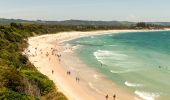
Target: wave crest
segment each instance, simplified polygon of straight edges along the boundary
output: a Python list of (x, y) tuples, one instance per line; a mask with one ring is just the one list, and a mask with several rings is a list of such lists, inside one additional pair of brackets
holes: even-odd
[(137, 91), (136, 89), (135, 94), (137, 95), (141, 98), (145, 100), (154, 100), (159, 97), (159, 94), (157, 93), (152, 93), (140, 91)]
[(118, 60), (122, 60), (120, 61), (127, 59), (128, 56), (124, 54), (117, 53), (112, 51), (102, 50), (98, 50), (92, 54), (96, 57), (97, 60), (103, 64), (110, 65), (107, 63), (105, 63), (109, 61), (107, 60), (117, 61)]
[(136, 83), (131, 83), (127, 81), (124, 83), (124, 84), (129, 87), (142, 87), (144, 85)]

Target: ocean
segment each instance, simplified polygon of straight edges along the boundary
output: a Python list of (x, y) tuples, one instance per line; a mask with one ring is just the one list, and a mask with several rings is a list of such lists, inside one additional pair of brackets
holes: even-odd
[(170, 31), (156, 31), (154, 32), (135, 32), (121, 33), (117, 33), (101, 35), (87, 36), (72, 40), (67, 42), (68, 43), (74, 46), (80, 46), (75, 52), (82, 61), (90, 67), (95, 69), (104, 75), (110, 80), (114, 82), (117, 85), (125, 89), (134, 94), (139, 98), (146, 100), (170, 100)]

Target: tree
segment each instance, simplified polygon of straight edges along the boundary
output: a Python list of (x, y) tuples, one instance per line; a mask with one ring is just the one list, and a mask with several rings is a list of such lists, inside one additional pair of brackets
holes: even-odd
[(136, 24), (136, 27), (140, 27), (144, 28), (148, 25), (147, 24), (143, 22), (140, 22)]

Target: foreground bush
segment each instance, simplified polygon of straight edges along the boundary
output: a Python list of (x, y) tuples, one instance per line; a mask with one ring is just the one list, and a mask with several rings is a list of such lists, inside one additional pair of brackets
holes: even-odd
[(33, 65), (31, 64), (26, 56), (22, 55), (23, 50), (28, 46), (27, 42), (27, 38), (34, 35), (39, 34), (45, 34), (47, 31), (49, 27), (45, 27), (40, 25), (25, 25), (13, 23), (12, 22), (10, 26), (0, 26), (0, 100), (34, 100), (41, 99), (42, 97), (46, 100), (49, 98), (56, 100), (67, 100), (67, 98), (61, 93), (57, 91), (53, 81), (49, 80), (46, 76), (37, 71)]

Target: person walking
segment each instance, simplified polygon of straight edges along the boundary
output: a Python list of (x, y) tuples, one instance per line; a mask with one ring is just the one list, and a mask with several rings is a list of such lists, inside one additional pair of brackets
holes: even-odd
[(113, 100), (117, 99), (116, 98), (116, 94), (113, 95)]
[(106, 100), (108, 100), (109, 97), (108, 94), (105, 96)]
[(54, 72), (54, 70), (52, 70), (52, 75)]

